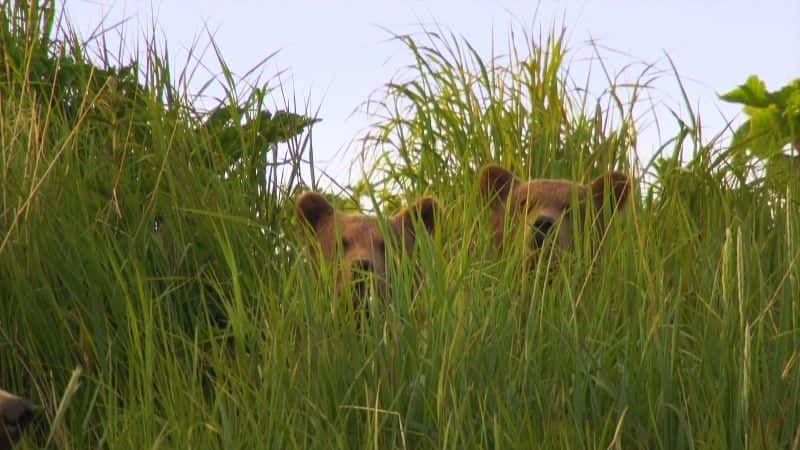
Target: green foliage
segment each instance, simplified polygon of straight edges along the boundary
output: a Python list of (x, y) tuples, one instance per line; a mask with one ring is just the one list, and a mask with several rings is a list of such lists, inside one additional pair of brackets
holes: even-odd
[(429, 32), (422, 37), (427, 41), (424, 46), (411, 36), (396, 36), (414, 58), (406, 78), (387, 84), (384, 98), (368, 106), (380, 117), (386, 117), (366, 135), (365, 159), (375, 163), (366, 169), (366, 185), (383, 192), (452, 191), (453, 183), (464, 184), (475, 178), (478, 169), (487, 162), (497, 162), (512, 168), (520, 175), (560, 177), (587, 180), (611, 167), (628, 168), (627, 152), (634, 146), (633, 120), (629, 110), (620, 108), (618, 129), (608, 129), (613, 111), (603, 106), (601, 98), (590, 104), (588, 98), (571, 95), (564, 82), (566, 50), (562, 34), (550, 33), (541, 45), (529, 37), (522, 48), (512, 48), (507, 56), (493, 55), (485, 60), (470, 44), (455, 37)]
[[(431, 33), (399, 38), (415, 61), (408, 77), (388, 85), (383, 100), (371, 105), (379, 118), (365, 140), (366, 175), (349, 198), (332, 198), (342, 208), (367, 195), (385, 215), (423, 192), (438, 195), (444, 208), (435, 236), (418, 240), (413, 259), (389, 259), (391, 302), (371, 304), (371, 318), (357, 331), (350, 300), (336, 293), (333, 278), (298, 250), (290, 196), (302, 188), (311, 118), (285, 107), (265, 107), (273, 92), (266, 84), (240, 94), (222, 58), (225, 100), (209, 114), (198, 111), (171, 81), (175, 72), (152, 41), (143, 56), (117, 68), (88, 60), (77, 38), (54, 29), (54, 4), (3, 3), (3, 63), (0, 108), (0, 386), (32, 398), (42, 407), (41, 428), (27, 434), (20, 448), (208, 449), (495, 448), (709, 448), (793, 448), (800, 419), (800, 220), (795, 190), (776, 191), (742, 178), (731, 150), (701, 140), (695, 115), (644, 169), (633, 164), (636, 133), (632, 110), (641, 88), (610, 85), (601, 99), (566, 87), (569, 55), (559, 33), (512, 44), (507, 57), (478, 55), (468, 43)], [(512, 242), (501, 255), (489, 235), (486, 206), (474, 179), (481, 164), (499, 161), (524, 177), (565, 177), (585, 182), (611, 167), (631, 171), (638, 179), (630, 207), (596, 243), (581, 223), (576, 225), (576, 248), (552, 265), (544, 251), (536, 272), (526, 272), (522, 243)]]
[[(288, 110), (271, 113), (265, 108), (269, 86), (256, 86), (244, 95), (237, 95), (234, 85), (225, 86), (227, 95), (210, 115), (195, 109), (186, 93), (172, 85), (170, 64), (153, 41), (147, 43), (146, 52), (120, 67), (101, 67), (102, 62), (90, 60), (78, 37), (55, 27), (56, 8), (52, 2), (4, 2), (0, 18), (0, 151), (0, 282), (2, 298), (0, 305), (0, 354), (13, 355), (16, 340), (23, 330), (49, 330), (30, 334), (25, 340), (34, 348), (48, 349), (35, 357), (16, 355), (14, 365), (3, 363), (0, 370), (3, 382), (23, 364), (42, 372), (83, 364), (91, 377), (102, 370), (98, 357), (115, 377), (132, 363), (127, 350), (137, 345), (138, 334), (116, 331), (127, 323), (137, 331), (142, 323), (169, 319), (176, 331), (194, 329), (197, 323), (212, 323), (228, 331), (232, 318), (245, 314), (240, 284), (257, 281), (280, 286), (277, 270), (295, 258), (284, 234), (292, 206), (284, 200), (300, 183), (308, 128), (316, 121)], [(239, 275), (225, 246), (235, 241), (247, 248), (244, 257), (260, 261), (261, 269), (245, 277)], [(214, 332), (204, 329), (196, 338)]]
[(743, 110), (748, 118), (735, 132), (731, 148), (740, 163), (747, 160), (747, 150), (755, 158), (766, 161), (767, 179), (781, 188), (796, 181), (800, 172), (800, 164), (797, 159), (800, 148), (800, 79), (796, 79), (777, 91), (768, 91), (764, 82), (753, 74), (744, 84), (720, 97), (724, 100), (743, 105)]

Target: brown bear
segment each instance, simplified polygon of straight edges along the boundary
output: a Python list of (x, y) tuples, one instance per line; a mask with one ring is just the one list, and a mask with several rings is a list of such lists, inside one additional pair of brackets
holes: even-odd
[(34, 408), (32, 403), (27, 400), (14, 395), (4, 390), (0, 389), (0, 450), (10, 450), (19, 438), (23, 430), (34, 419)]
[(521, 180), (508, 170), (492, 163), (483, 167), (479, 176), (479, 183), (482, 194), (489, 203), (491, 225), (495, 244), (501, 248), (510, 237), (507, 233), (520, 233), (527, 244), (526, 252), (531, 270), (535, 268), (537, 251), (547, 243), (552, 243), (559, 251), (573, 246), (573, 217), (584, 217), (584, 213), (590, 210), (595, 214), (592, 220), (596, 229), (602, 230), (610, 218), (603, 213), (605, 194), (610, 195), (610, 213), (619, 212), (625, 207), (631, 190), (631, 182), (628, 176), (620, 172), (612, 171), (598, 177), (587, 185), (564, 179), (545, 179)]
[(308, 243), (316, 257), (322, 259), (335, 271), (337, 292), (347, 288), (353, 293), (353, 305), (356, 309), (365, 300), (371, 286), (379, 297), (387, 298), (387, 285), (386, 281), (388, 253), (393, 249), (408, 253), (413, 249), (416, 238), (414, 220), (419, 220), (420, 229), (433, 233), (439, 204), (433, 197), (424, 197), (389, 218), (384, 229), (387, 235), (382, 232), (378, 217), (357, 213), (338, 212), (320, 193), (309, 191), (300, 195), (295, 202), (296, 215), (299, 221), (306, 225)]

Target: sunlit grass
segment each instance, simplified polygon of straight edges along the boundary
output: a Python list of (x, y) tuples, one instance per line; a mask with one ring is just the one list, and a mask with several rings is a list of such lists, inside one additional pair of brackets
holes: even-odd
[[(0, 77), (0, 385), (33, 399), (43, 407), (42, 430), (29, 433), (21, 448), (132, 448), (402, 448), (796, 448), (800, 439), (800, 298), (797, 191), (776, 192), (736, 177), (724, 147), (699, 138), (695, 116), (649, 165), (642, 167), (634, 156), (635, 122), (628, 104), (583, 98), (564, 84), (566, 48), (560, 33), (516, 40), (504, 57), (484, 57), (460, 40), (431, 33), (398, 39), (415, 59), (407, 78), (389, 85), (382, 101), (370, 107), (379, 119), (365, 140), (366, 180), (352, 195), (369, 198), (386, 215), (421, 194), (436, 194), (444, 207), (435, 235), (418, 241), (413, 259), (391, 260), (391, 302), (377, 306), (366, 326), (357, 329), (346, 298), (337, 295), (330, 276), (317, 272), (298, 240), (291, 201), (309, 157), (305, 135), (291, 142), (287, 160), (274, 148), (230, 168), (231, 141), (241, 153), (260, 142), (253, 129), (234, 128), (233, 137), (219, 135), (172, 80), (175, 72), (154, 44), (136, 67), (149, 84), (133, 98), (106, 76), (89, 71), (80, 48), (65, 47), (61, 56), (41, 58), (42, 44), (25, 42), (10, 5), (4, 2), (3, 32), (5, 58)], [(522, 270), (524, 254), (513, 246), (500, 255), (490, 241), (487, 208), (478, 191), (476, 173), (486, 162), (502, 163), (524, 177), (562, 177), (584, 182), (611, 168), (629, 171), (638, 181), (631, 205), (599, 241), (585, 235), (554, 269)], [(270, 86), (242, 95), (228, 73), (226, 103), (263, 111)], [(34, 74), (70, 74), (69, 90), (42, 90)], [(30, 63), (62, 64), (60, 71)], [(47, 11), (33, 15), (46, 23)]]

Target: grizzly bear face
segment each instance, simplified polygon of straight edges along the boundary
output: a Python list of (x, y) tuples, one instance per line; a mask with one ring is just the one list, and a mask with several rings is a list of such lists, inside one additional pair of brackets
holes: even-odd
[(355, 213), (347, 213), (338, 211), (321, 195), (315, 192), (305, 192), (297, 198), (295, 206), (298, 220), (307, 226), (307, 236), (311, 238), (310, 248), (335, 271), (338, 291), (347, 288), (352, 290), (354, 307), (358, 307), (371, 288), (380, 296), (385, 298), (387, 294), (386, 276), (387, 272), (387, 260), (391, 251), (411, 252), (416, 239), (414, 221), (419, 219), (419, 226), (415, 229), (422, 229), (429, 233), (433, 232), (438, 204), (436, 200), (430, 197), (425, 197), (389, 218), (385, 226), (381, 228), (378, 217)]
[(34, 418), (34, 407), (30, 402), (0, 389), (0, 450), (10, 450), (19, 438), (23, 430)]
[(499, 248), (512, 239), (508, 234), (521, 234), (529, 259), (531, 268), (535, 267), (536, 253), (544, 246), (553, 244), (558, 251), (573, 247), (573, 220), (583, 218), (585, 214), (590, 212), (594, 215), (591, 219), (596, 229), (601, 229), (611, 218), (604, 215), (604, 200), (610, 195), (611, 214), (622, 209), (625, 205), (629, 196), (631, 182), (625, 174), (613, 170), (599, 177), (587, 185), (561, 179), (545, 179), (521, 180), (505, 168), (491, 164), (483, 167), (479, 176), (480, 189), (490, 207), (490, 221), (493, 233), (493, 240)]

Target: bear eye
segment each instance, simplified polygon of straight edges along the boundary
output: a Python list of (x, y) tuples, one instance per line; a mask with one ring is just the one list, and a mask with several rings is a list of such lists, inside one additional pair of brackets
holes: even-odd
[(375, 247), (378, 251), (385, 252), (385, 242), (381, 240), (375, 243)]
[(341, 241), (341, 245), (342, 249), (346, 251), (352, 245), (352, 241), (351, 240), (346, 238), (342, 238)]

